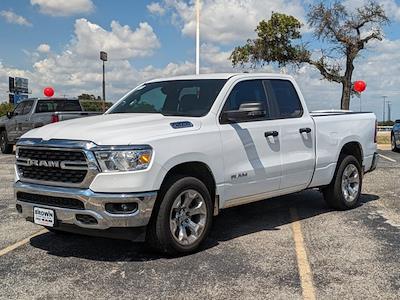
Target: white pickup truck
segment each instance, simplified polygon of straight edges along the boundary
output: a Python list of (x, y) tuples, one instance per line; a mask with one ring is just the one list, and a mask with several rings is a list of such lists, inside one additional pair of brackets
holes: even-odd
[(149, 81), (137, 87), (116, 103), (103, 115), (51, 124), (28, 132), (17, 143), (15, 193), (18, 212), (28, 220), (44, 226), (54, 232), (72, 232), (149, 242), (152, 246), (166, 253), (182, 253), (194, 251), (209, 233), (213, 218), (222, 209), (312, 188), (319, 188), (329, 206), (342, 210), (356, 207), (359, 201), (364, 173), (374, 170), (377, 162), (376, 145), (376, 118), (374, 114), (339, 111), (319, 111), (311, 114), (295, 81), (291, 76), (271, 74), (209, 74), (194, 76), (185, 76)]

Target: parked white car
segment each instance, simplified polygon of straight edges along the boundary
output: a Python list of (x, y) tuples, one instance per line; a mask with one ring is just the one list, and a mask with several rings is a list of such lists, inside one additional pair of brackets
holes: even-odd
[(153, 246), (166, 253), (182, 253), (194, 251), (207, 236), (214, 216), (222, 209), (312, 188), (320, 188), (329, 206), (342, 210), (356, 207), (359, 201), (364, 173), (374, 170), (376, 166), (376, 118), (374, 114), (339, 111), (321, 111), (309, 114), (299, 87), (291, 76), (272, 74), (209, 74), (158, 79), (146, 82), (127, 94), (103, 115), (51, 124), (28, 132), (17, 143), (16, 177), (15, 190), (18, 211), (28, 220), (42, 225), (55, 232), (66, 231), (134, 240), (146, 240)]

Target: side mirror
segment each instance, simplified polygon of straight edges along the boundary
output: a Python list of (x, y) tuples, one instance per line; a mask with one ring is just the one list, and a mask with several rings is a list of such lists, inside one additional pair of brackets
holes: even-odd
[(263, 118), (266, 116), (266, 110), (264, 104), (260, 102), (250, 102), (241, 104), (238, 110), (224, 111), (221, 116), (221, 121), (224, 123), (233, 123), (247, 121), (255, 120)]
[(396, 119), (398, 120), (395, 120), (395, 123), (399, 124), (400, 123), (400, 119)]
[(8, 119), (11, 119), (14, 115), (14, 113), (12, 112), (7, 112), (6, 116), (7, 116)]

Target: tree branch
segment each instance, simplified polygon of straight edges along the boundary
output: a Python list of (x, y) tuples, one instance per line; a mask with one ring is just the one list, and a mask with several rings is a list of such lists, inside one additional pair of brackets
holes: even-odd
[(339, 70), (338, 68), (330, 67), (326, 64), (322, 56), (318, 61), (310, 60), (306, 62), (316, 67), (320, 72), (323, 77), (328, 80), (333, 82), (342, 83), (344, 79), (344, 77), (339, 75)]

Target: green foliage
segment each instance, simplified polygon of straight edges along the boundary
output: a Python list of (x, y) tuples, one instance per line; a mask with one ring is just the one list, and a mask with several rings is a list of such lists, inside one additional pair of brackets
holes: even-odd
[(98, 97), (94, 96), (96, 95), (83, 93), (77, 97), (79, 98), (77, 99), (81, 100), (96, 101), (100, 101), (102, 100), (100, 96), (96, 96)]
[(377, 123), (379, 124), (377, 125), (382, 126), (392, 126), (396, 123), (393, 121), (385, 121), (383, 122), (381, 121)]
[(310, 52), (306, 50), (304, 45), (295, 43), (296, 40), (300, 40), (302, 36), (300, 32), (302, 25), (295, 17), (273, 12), (270, 20), (262, 20), (257, 27), (256, 31), (258, 38), (253, 40), (248, 40), (247, 45), (236, 47), (232, 53), (230, 58), (235, 66), (239, 64), (251, 63), (253, 67), (267, 63), (277, 62), (281, 67), (291, 63), (297, 64), (309, 60)]
[(343, 88), (341, 103), (342, 109), (349, 109), (352, 92), (352, 77), (354, 70), (354, 60), (359, 56), (359, 52), (366, 48), (367, 44), (373, 40), (382, 40), (383, 36), (382, 26), (387, 25), (389, 21), (382, 6), (374, 0), (370, 0), (362, 6), (354, 10), (347, 10), (340, 0), (332, 3), (321, 1), (310, 7), (307, 17), (308, 26), (313, 30), (315, 39), (328, 45), (325, 49), (320, 49), (320, 54), (314, 53), (311, 58), (311, 50), (307, 49), (307, 45), (301, 42), (301, 30), (302, 24), (295, 17), (273, 12), (270, 20), (262, 20), (256, 28), (257, 38), (248, 40), (246, 44), (235, 48), (230, 57), (233, 66), (249, 64), (253, 67), (261, 66), (265, 64), (276, 63), (281, 67), (288, 65), (300, 66), (304, 63), (308, 63), (318, 69), (324, 79), (342, 84)]
[[(92, 100), (93, 101), (87, 100), (81, 100), (80, 102), (84, 110), (85, 111), (89, 111), (102, 112), (102, 101)], [(105, 104), (105, 108), (107, 109), (111, 107), (114, 104), (110, 102), (106, 102)]]
[(6, 115), (8, 111), (9, 112), (13, 111), (14, 108), (12, 104), (8, 103), (0, 103), (0, 117)]

